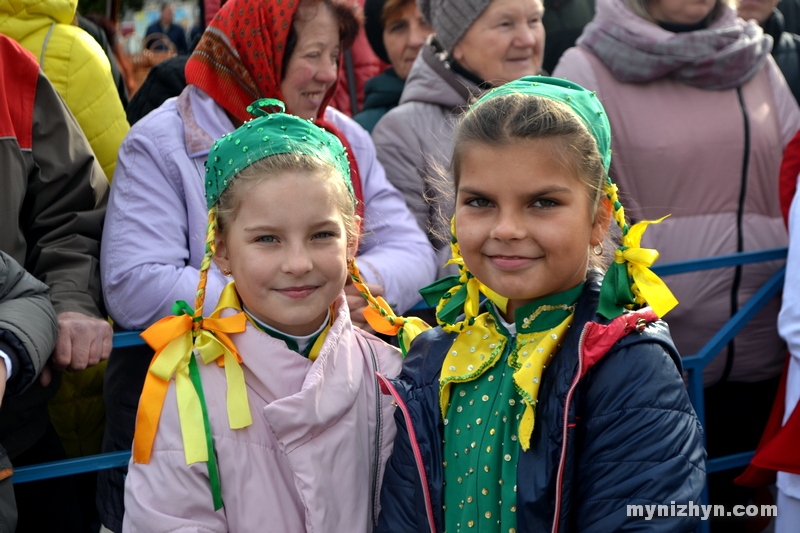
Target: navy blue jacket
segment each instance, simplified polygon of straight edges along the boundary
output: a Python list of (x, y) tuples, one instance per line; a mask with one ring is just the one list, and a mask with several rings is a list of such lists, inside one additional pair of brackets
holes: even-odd
[[(158, 19), (147, 28), (145, 38), (152, 35), (157, 34), (164, 33), (176, 47), (178, 55), (188, 54), (188, 48), (185, 31), (182, 27), (174, 23), (170, 25), (165, 33), (161, 26)], [(145, 41), (149, 49), (162, 51), (167, 50), (167, 46), (163, 43), (157, 40)]]
[[(682, 364), (665, 325), (649, 308), (623, 315), (611, 323), (595, 314), (601, 278), (592, 272), (579, 299), (571, 332), (543, 375), (530, 449), (520, 453), (517, 474), (517, 531), (521, 533), (546, 532), (693, 531), (699, 523), (699, 517), (628, 517), (627, 505), (699, 505), (706, 478), (702, 431), (681, 378)], [(439, 409), (439, 375), (443, 360), (456, 335), (435, 327), (414, 340), (400, 376), (394, 380), (382, 380), (385, 390), (395, 395), (397, 431), (393, 454), (386, 467), (377, 532), (443, 532), (442, 455), (443, 424)]]

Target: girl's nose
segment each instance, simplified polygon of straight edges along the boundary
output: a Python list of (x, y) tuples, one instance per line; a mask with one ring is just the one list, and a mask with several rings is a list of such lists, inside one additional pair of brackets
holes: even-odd
[(523, 226), (520, 222), (520, 217), (513, 214), (507, 211), (505, 212), (501, 211), (497, 216), (493, 227), (490, 236), (495, 239), (506, 241), (525, 238), (525, 231)]
[(303, 246), (296, 246), (288, 249), (282, 263), (282, 272), (287, 274), (298, 275), (304, 274), (313, 269), (313, 262), (309, 253)]

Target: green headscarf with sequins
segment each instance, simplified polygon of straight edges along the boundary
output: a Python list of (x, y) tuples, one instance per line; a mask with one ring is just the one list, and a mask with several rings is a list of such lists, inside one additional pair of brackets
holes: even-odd
[[(210, 210), (215, 205), (236, 174), (259, 160), (276, 154), (295, 153), (316, 157), (331, 164), (338, 170), (345, 182), (355, 203), (355, 196), (350, 178), (350, 168), (345, 148), (336, 136), (318, 127), (312, 122), (290, 114), (286, 114), (283, 102), (275, 99), (260, 99), (246, 108), (255, 118), (245, 123), (235, 131), (226, 135), (215, 142), (210, 151), (205, 165), (206, 169), (205, 186), (207, 205)], [(278, 107), (280, 112), (270, 114), (264, 107)]]

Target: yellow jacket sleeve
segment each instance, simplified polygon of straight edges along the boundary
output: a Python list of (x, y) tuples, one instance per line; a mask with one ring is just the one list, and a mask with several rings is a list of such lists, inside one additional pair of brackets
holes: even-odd
[(55, 24), (52, 31), (39, 56), (42, 69), (60, 94), (80, 125), (107, 177), (111, 182), (120, 145), (130, 128), (113, 80), (108, 60), (99, 44), (89, 35), (79, 28), (63, 24)]

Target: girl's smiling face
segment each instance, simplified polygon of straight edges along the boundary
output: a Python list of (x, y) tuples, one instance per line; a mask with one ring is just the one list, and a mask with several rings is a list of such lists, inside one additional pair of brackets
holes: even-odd
[(217, 239), (215, 261), (221, 270), (230, 269), (236, 282), (237, 291), (248, 310), (258, 320), (287, 334), (298, 336), (311, 334), (321, 325), (329, 307), (343, 290), (347, 274), (347, 259), (355, 254), (355, 243), (348, 240), (341, 209), (336, 200), (336, 176), (327, 177), (301, 172), (284, 171), (279, 175), (267, 178), (240, 192), (242, 196), (234, 217)]
[(585, 280), (591, 246), (602, 244), (610, 222), (610, 211), (592, 206), (587, 185), (553, 154), (564, 146), (556, 139), (520, 140), (500, 147), (473, 142), (464, 148), (456, 194), (456, 234), (465, 264), (475, 277), (497, 293), (508, 298), (507, 318), (513, 320), (514, 310), (534, 300), (575, 287)]

